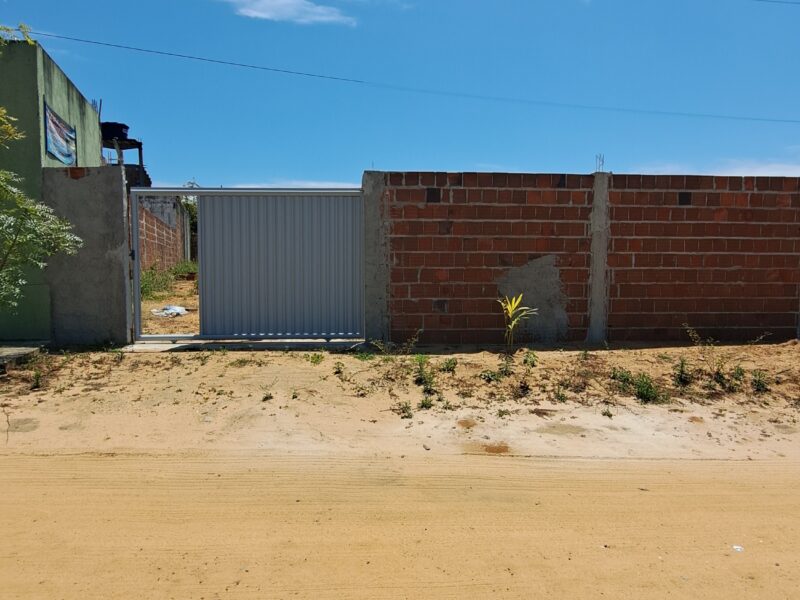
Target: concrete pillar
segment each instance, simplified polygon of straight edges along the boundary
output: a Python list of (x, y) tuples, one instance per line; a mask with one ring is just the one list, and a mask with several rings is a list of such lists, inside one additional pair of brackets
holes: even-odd
[(46, 168), (42, 170), (42, 200), (59, 216), (71, 222), (75, 232), (83, 241), (82, 247), (72, 256), (57, 254), (49, 259), (45, 274), (51, 295), (51, 342), (57, 346), (114, 344), (121, 345), (131, 342), (131, 300), (129, 274), (129, 255), (126, 183), (122, 168), (113, 166), (87, 168)]
[(388, 341), (390, 332), (389, 307), (390, 282), (389, 247), (389, 224), (387, 200), (385, 196), (385, 173), (368, 171), (364, 173), (362, 183), (364, 210), (365, 302), (365, 339)]
[(597, 172), (594, 176), (593, 206), (590, 220), (591, 246), (591, 258), (589, 282), (589, 322), (586, 341), (592, 344), (598, 344), (607, 341), (607, 331), (609, 296), (608, 252), (610, 237), (609, 187), (610, 179), (610, 173)]

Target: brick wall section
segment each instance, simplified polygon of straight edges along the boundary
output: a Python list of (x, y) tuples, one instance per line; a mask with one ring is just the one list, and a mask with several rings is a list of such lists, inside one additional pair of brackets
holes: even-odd
[(170, 268), (183, 261), (185, 252), (183, 227), (179, 225), (173, 228), (144, 208), (139, 205), (139, 245), (141, 268), (145, 270), (154, 267), (163, 270)]
[(687, 340), (683, 322), (717, 339), (751, 340), (769, 330), (778, 340), (796, 336), (800, 306), (800, 178), (613, 175), (610, 188), (611, 238), (608, 261), (610, 279), (609, 336), (611, 340)]
[(502, 341), (503, 322), (499, 311), (497, 282), (510, 268), (522, 266), (538, 258), (555, 255), (567, 301), (566, 311), (569, 319), (569, 337), (580, 340), (586, 335), (588, 307), (589, 229), (593, 183), (593, 176), (563, 175), (460, 173), (394, 173), (385, 173), (385, 193), (389, 211), (390, 306), (390, 334), (394, 341), (404, 341), (422, 328), (422, 341), (436, 343), (498, 343)]

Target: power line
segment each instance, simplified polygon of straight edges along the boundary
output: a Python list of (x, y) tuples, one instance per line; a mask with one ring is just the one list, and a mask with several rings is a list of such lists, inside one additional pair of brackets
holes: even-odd
[(789, 124), (800, 124), (800, 118), (779, 118), (711, 113), (676, 111), (562, 102), (516, 97), (509, 97), (406, 86), (374, 81), (280, 68), (191, 55), (168, 51), (157, 50), (41, 32), (30, 31), (34, 35), (136, 52), (235, 67), (269, 72), (287, 75), (333, 81), (401, 92), (502, 103), (518, 104), (570, 109), (676, 117)]
[(800, 1), (794, 0), (752, 0), (750, 1), (765, 3), (783, 4), (790, 5), (795, 5), (800, 6)]

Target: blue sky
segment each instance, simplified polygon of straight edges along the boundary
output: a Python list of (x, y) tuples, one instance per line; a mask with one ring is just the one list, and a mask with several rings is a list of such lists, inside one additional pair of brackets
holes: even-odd
[[(800, 5), (741, 0), (139, 0), (134, 3), (88, 0), (0, 0), (0, 23), (26, 22), (35, 30), (114, 43), (412, 87), (478, 95), (657, 110), (800, 119), (800, 79), (798, 75)], [(103, 119), (128, 122), (133, 136), (144, 140), (146, 165), (157, 184), (175, 185), (193, 178), (206, 186), (360, 183), (362, 170), (488, 170), (538, 172), (592, 172), (596, 154), (604, 153), (606, 169), (617, 172), (696, 172), (800, 175), (800, 125), (609, 112), (415, 93), (186, 61), (39, 37), (42, 44), (89, 98), (103, 99)]]

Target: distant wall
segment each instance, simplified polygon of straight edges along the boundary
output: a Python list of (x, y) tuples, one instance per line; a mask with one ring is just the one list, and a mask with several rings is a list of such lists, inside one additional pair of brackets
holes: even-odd
[(45, 131), (43, 106), (45, 101), (63, 120), (76, 129), (78, 161), (77, 167), (94, 167), (102, 165), (102, 138), (98, 113), (87, 99), (45, 51), (37, 44), (38, 74), (40, 99), (39, 104), (40, 115), (39, 124), (43, 166), (63, 168), (65, 165), (47, 153), (45, 146)]
[(610, 280), (609, 337), (613, 340), (641, 340), (686, 339), (683, 323), (702, 329), (705, 335), (721, 339), (750, 340), (769, 330), (778, 340), (797, 336), (800, 305), (800, 178), (615, 175), (611, 177), (609, 196), (611, 215), (611, 245), (608, 258)]
[(775, 339), (786, 339), (800, 334), (800, 178), (537, 174), (388, 172), (365, 174), (368, 248), (387, 265), (389, 274), (367, 261), (368, 303), (382, 304), (371, 309), (374, 337), (387, 337), (400, 343), (422, 329), (422, 341), (437, 343), (501, 343), (504, 326), (497, 297), (524, 293), (525, 304), (539, 309), (539, 315), (527, 321), (518, 341), (601, 340), (686, 341), (685, 322), (703, 335), (726, 340), (748, 340), (770, 331)]
[(75, 256), (56, 255), (50, 259), (45, 275), (51, 294), (51, 342), (57, 346), (113, 344), (123, 344), (131, 342), (131, 317), (132, 313), (129, 280), (130, 261), (128, 239), (127, 199), (122, 168), (114, 167), (43, 169), (43, 201), (54, 209), (57, 214), (74, 224), (74, 231), (83, 241), (83, 246)]
[(140, 260), (142, 269), (157, 268), (163, 270), (173, 267), (182, 261), (188, 259), (186, 253), (188, 229), (188, 215), (177, 198), (155, 197), (157, 198), (141, 198), (138, 215)]

